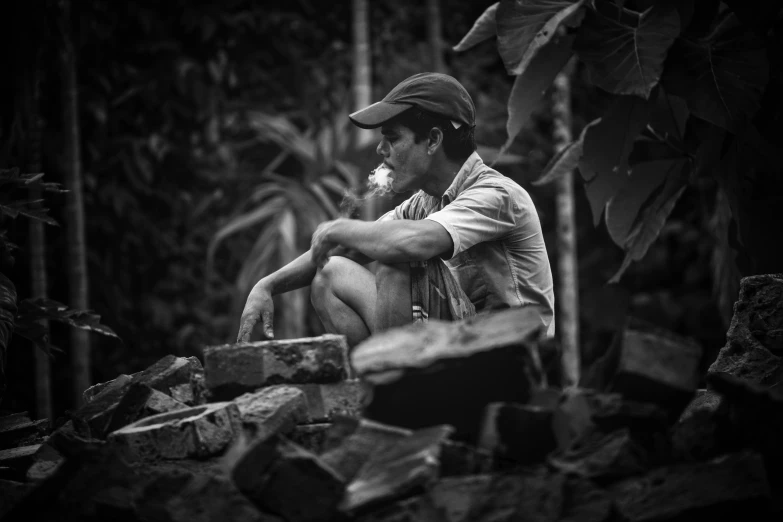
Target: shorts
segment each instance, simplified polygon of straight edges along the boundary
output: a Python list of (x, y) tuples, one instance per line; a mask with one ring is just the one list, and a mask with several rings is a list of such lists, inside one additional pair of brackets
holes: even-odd
[(432, 259), (427, 261), (411, 262), (410, 268), (412, 314), (413, 323), (425, 323), (430, 319), (453, 321), (475, 316), (476, 312), (475, 308), (447, 267), (440, 259)]

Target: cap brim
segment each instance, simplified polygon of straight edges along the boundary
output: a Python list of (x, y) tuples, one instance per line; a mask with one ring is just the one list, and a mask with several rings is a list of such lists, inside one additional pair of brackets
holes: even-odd
[(401, 103), (391, 103), (383, 101), (379, 101), (361, 110), (355, 112), (349, 115), (349, 119), (357, 126), (364, 129), (371, 129), (379, 127), (389, 120), (400, 114), (413, 106), (411, 104)]

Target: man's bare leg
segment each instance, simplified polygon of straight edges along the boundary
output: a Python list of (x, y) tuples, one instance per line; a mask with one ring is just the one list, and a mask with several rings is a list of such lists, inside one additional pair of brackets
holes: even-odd
[(332, 256), (323, 268), (319, 268), (311, 285), (311, 301), (321, 321), (328, 332), (346, 335), (349, 347), (353, 347), (370, 335), (373, 330), (373, 324), (376, 301), (376, 287), (375, 276), (362, 265), (343, 257)]
[(373, 333), (383, 331), (393, 327), (405, 325), (412, 323), (410, 268), (408, 263), (384, 265), (379, 264), (375, 277), (377, 299), (375, 309)]

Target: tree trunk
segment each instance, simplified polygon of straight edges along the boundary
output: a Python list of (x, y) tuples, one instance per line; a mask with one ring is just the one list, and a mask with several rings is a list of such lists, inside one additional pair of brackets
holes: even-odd
[(427, 0), (427, 9), (428, 13), (427, 24), (427, 32), (431, 57), (431, 69), (433, 72), (446, 73), (446, 69), (443, 57), (442, 34), (442, 20), (440, 10), (439, 0)]
[[(38, 61), (33, 64), (34, 69), (28, 99), (30, 104), (27, 108), (29, 125), (27, 161), (26, 170), (30, 173), (38, 173), (42, 171), (41, 156), (41, 140), (42, 124), (40, 116), (40, 73)], [(45, 260), (46, 256), (44, 223), (36, 220), (29, 220), (29, 235), (31, 294), (32, 298), (48, 298), (48, 281)], [(35, 411), (37, 419), (52, 418), (51, 374), (50, 359), (48, 354), (39, 349), (34, 349), (35, 367)], [(42, 198), (42, 192), (38, 189), (32, 189), (29, 197), (34, 201)], [(41, 323), (48, 329), (48, 320)], [(39, 202), (33, 207), (42, 207)]]
[[(353, 0), (352, 6), (353, 44), (353, 102), (354, 110), (359, 110), (372, 104), (372, 84), (369, 16), (367, 0)], [(355, 143), (357, 151), (368, 145), (375, 139), (373, 130), (367, 129), (361, 129), (356, 127)], [(362, 219), (367, 220), (373, 220), (377, 218), (377, 200), (371, 198), (366, 200), (362, 210)], [(359, 173), (356, 189), (360, 189), (365, 179), (364, 173)]]
[[(580, 372), (579, 322), (577, 252), (574, 207), (573, 175), (569, 174), (559, 178), (556, 184), (557, 248), (557, 265), (559, 285), (557, 291), (558, 315), (556, 324), (562, 350), (563, 386), (575, 386), (579, 384)], [(556, 153), (560, 152), (572, 139), (572, 124), (570, 82), (572, 63), (557, 75), (554, 83), (553, 104), (554, 141)]]
[[(84, 213), (83, 202), (80, 143), (80, 131), (76, 53), (75, 44), (71, 29), (71, 6), (69, 0), (62, 0), (64, 37), (61, 59), (64, 97), (63, 111), (65, 142), (64, 152), (65, 164), (65, 187), (68, 191), (66, 195), (65, 216), (68, 250), (67, 268), (71, 307), (84, 310), (89, 309)], [(75, 407), (81, 404), (82, 392), (91, 385), (90, 342), (89, 333), (83, 329), (71, 328), (72, 383), (73, 403)]]

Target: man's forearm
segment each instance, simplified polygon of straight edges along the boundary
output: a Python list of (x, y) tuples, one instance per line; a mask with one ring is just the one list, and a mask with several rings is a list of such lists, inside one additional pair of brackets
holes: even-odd
[(311, 258), (311, 253), (308, 249), (308, 251), (275, 272), (261, 279), (258, 283), (265, 285), (270, 291), (272, 295), (276, 295), (301, 288), (310, 285), (316, 273), (317, 267)]
[(430, 223), (426, 224), (421, 221), (397, 220), (367, 222), (355, 220), (339, 220), (329, 232), (329, 240), (346, 248), (355, 250), (371, 259), (386, 263), (396, 263), (425, 260), (435, 256), (448, 249), (450, 239), (445, 230), (438, 231), (445, 235), (446, 243), (432, 234), (432, 227), (441, 228), (438, 224)]

